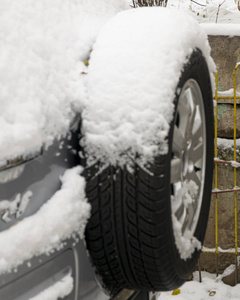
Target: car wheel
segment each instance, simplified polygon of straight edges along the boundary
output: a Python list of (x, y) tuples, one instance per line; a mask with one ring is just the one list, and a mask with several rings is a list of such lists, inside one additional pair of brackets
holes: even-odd
[(213, 160), (213, 118), (212, 91), (207, 63), (200, 50), (195, 49), (185, 63), (176, 91), (176, 97), (174, 101), (175, 111), (168, 135), (169, 145), (168, 153), (164, 155), (157, 155), (152, 163), (143, 168), (136, 163), (132, 173), (125, 168), (109, 166), (99, 173), (99, 165), (95, 164), (86, 170), (87, 184), (87, 196), (92, 206), (92, 214), (86, 229), (86, 244), (97, 273), (102, 277), (103, 284), (113, 295), (123, 288), (148, 291), (163, 291), (175, 289), (185, 282), (195, 267), (200, 253), (200, 249), (203, 242), (207, 224), (212, 184)]

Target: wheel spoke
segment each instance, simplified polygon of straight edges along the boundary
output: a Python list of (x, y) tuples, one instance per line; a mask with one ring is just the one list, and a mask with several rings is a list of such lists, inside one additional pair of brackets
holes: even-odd
[(189, 124), (189, 118), (191, 115), (192, 110), (190, 105), (188, 101), (189, 96), (189, 92), (187, 89), (183, 95), (183, 96), (180, 103), (179, 104), (180, 122), (179, 127), (181, 131), (184, 138), (185, 139), (187, 139), (188, 128)]
[(183, 232), (184, 232), (186, 228), (190, 228), (193, 220), (194, 214), (195, 213), (194, 209), (192, 205), (189, 205), (186, 210), (186, 217), (183, 224)]
[(186, 210), (184, 204), (181, 202), (177, 209), (176, 209), (174, 213), (178, 220), (179, 221), (182, 223), (183, 223), (186, 215)]
[(186, 143), (181, 131), (180, 130), (175, 124), (174, 128), (173, 141), (173, 153), (181, 153), (181, 152), (185, 147)]
[(193, 180), (199, 188), (201, 186), (201, 182), (198, 176), (195, 171), (194, 169), (193, 171), (188, 173), (186, 177), (186, 179), (190, 181)]
[(189, 116), (188, 127), (188, 137), (191, 138), (192, 138), (193, 134), (194, 120), (195, 122), (196, 112), (196, 108), (194, 105), (192, 112)]
[(190, 159), (194, 162), (194, 166), (199, 160), (202, 160), (203, 156), (203, 144), (204, 143), (200, 142), (199, 143), (195, 148), (191, 150), (190, 157)]
[(180, 183), (174, 184), (174, 193), (175, 197), (173, 197), (172, 204), (172, 208), (174, 213), (179, 210), (180, 206), (183, 204), (182, 197), (182, 184), (179, 182)]
[(181, 159), (179, 158), (175, 158), (171, 160), (171, 184), (181, 181), (182, 164)]
[(188, 137), (190, 137), (192, 136), (192, 132), (194, 124), (196, 113), (196, 107), (195, 98), (193, 96), (193, 92), (191, 88), (188, 88), (185, 93), (184, 97), (187, 98), (189, 108), (188, 115), (187, 125)]
[(192, 138), (192, 143), (193, 147), (198, 143), (201, 138), (202, 140), (202, 127), (200, 122), (200, 124), (196, 124), (196, 121), (195, 123), (195, 128), (193, 129)]

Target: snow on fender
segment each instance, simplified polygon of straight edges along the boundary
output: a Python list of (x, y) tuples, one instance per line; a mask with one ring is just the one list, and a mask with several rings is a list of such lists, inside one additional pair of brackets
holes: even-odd
[(210, 201), (213, 164), (213, 108), (211, 80), (215, 66), (210, 54), (210, 48), (205, 33), (194, 19), (178, 11), (155, 7), (134, 9), (120, 13), (108, 22), (99, 35), (93, 49), (90, 60), (88, 79), (88, 101), (83, 112), (83, 131), (84, 137), (82, 141), (87, 159), (87, 196), (92, 206), (92, 215), (86, 228), (86, 243), (96, 269), (109, 293), (113, 295), (123, 288), (150, 291), (162, 291), (176, 289), (185, 281), (194, 269), (198, 259), (206, 230)]
[[(88, 79), (88, 103), (84, 111), (83, 126), (85, 137), (85, 145), (90, 158), (122, 165), (127, 163), (131, 164), (132, 159), (138, 154), (143, 162), (147, 162), (160, 150), (162, 154), (167, 153), (168, 149), (167, 137), (170, 123), (173, 119), (175, 91), (184, 64), (187, 58), (195, 48), (200, 49), (207, 61), (210, 73), (216, 69), (210, 54), (210, 48), (205, 32), (193, 18), (179, 11), (155, 7), (129, 10), (119, 13), (108, 22), (100, 33), (93, 48), (90, 61)], [(161, 143), (156, 147), (156, 138)]]

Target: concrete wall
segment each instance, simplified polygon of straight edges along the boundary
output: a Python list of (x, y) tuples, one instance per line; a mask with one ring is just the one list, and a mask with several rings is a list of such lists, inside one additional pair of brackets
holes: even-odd
[[(231, 37), (225, 36), (209, 36), (209, 42), (212, 50), (211, 54), (214, 60), (217, 67), (219, 80), (219, 90), (227, 90), (233, 87), (233, 71), (237, 62), (240, 62), (240, 36)], [(237, 90), (240, 90), (240, 70), (238, 74)]]
[[(233, 71), (237, 62), (240, 62), (240, 36), (231, 37), (225, 36), (209, 36), (209, 42), (212, 50), (211, 54), (216, 64), (218, 73), (218, 91), (224, 91), (233, 88)], [(225, 138), (233, 138), (233, 100), (227, 100), (221, 101), (220, 99), (218, 107), (218, 137)], [(240, 138), (240, 105), (237, 106), (237, 138)], [(236, 86), (238, 91), (240, 92), (240, 68), (237, 69), (236, 76)], [(240, 100), (236, 100), (239, 105)]]

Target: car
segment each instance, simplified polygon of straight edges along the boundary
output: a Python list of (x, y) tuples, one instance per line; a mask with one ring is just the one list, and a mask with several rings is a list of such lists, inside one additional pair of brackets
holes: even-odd
[(210, 200), (213, 164), (213, 129), (212, 74), (214, 68), (206, 35), (193, 19), (179, 12), (162, 8), (142, 8), (122, 10), (126, 8), (125, 1), (73, 2), (60, 4), (38, 1), (36, 8), (31, 0), (26, 0), (27, 5), (19, 6), (18, 2), (0, 7), (4, 17), (3, 41), (5, 46), (0, 58), (5, 75), (1, 89), (0, 139), (1, 143), (0, 154), (0, 299), (11, 300), (75, 299), (90, 300), (120, 299), (150, 300), (157, 299), (160, 292), (177, 288), (186, 281), (197, 263), (206, 229)]

